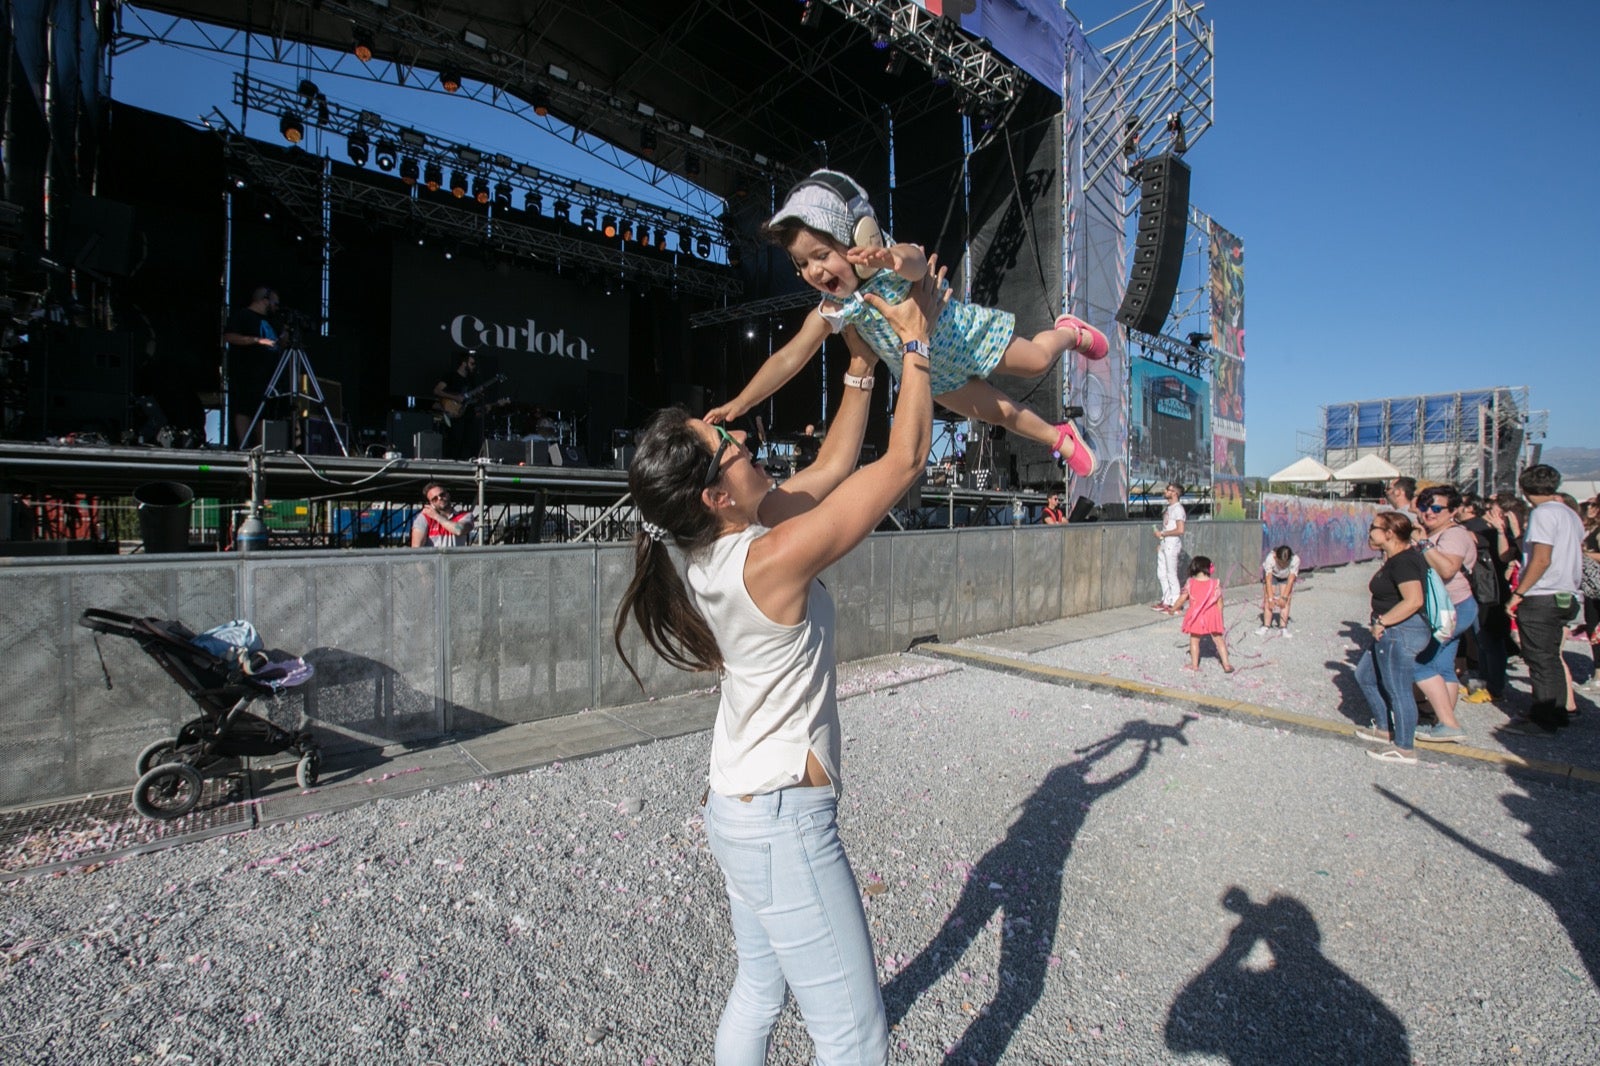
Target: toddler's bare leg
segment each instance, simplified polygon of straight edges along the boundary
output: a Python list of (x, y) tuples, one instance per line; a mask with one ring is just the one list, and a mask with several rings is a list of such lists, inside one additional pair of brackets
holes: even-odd
[[(1058, 433), (1056, 427), (1028, 408), (1020, 404), (986, 381), (972, 380), (958, 390), (936, 396), (938, 402), (951, 410), (993, 425), (1001, 425), (1011, 432), (1049, 447), (1055, 446)], [(1073, 444), (1069, 440), (1064, 444), (1068, 450), (1064, 454), (1069, 454)]]

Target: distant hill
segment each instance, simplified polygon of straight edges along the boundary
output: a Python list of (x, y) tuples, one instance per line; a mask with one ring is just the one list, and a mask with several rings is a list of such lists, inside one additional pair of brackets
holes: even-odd
[(1588, 480), (1600, 480), (1600, 449), (1568, 447), (1545, 447), (1541, 454), (1541, 461), (1557, 468), (1565, 479)]

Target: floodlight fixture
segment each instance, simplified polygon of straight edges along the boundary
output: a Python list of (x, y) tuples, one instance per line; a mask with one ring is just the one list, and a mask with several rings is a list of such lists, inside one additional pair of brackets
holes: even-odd
[(458, 68), (448, 66), (441, 69), (439, 76), (439, 83), (444, 90), (449, 93), (455, 93), (459, 91), (462, 83), (462, 75)]
[(358, 167), (364, 167), (368, 161), (370, 148), (368, 137), (363, 133), (358, 132), (347, 136), (347, 153), (352, 163)]
[(352, 32), (352, 51), (359, 60), (364, 63), (370, 62), (374, 54), (374, 38), (370, 31), (360, 27), (353, 27)]
[(302, 142), (304, 137), (304, 129), (300, 117), (293, 110), (287, 110), (282, 113), (279, 126), (281, 135), (291, 144), (298, 144)]
[(547, 72), (550, 77), (556, 81), (565, 82), (569, 79), (569, 72), (565, 69), (551, 62), (547, 68)]
[(463, 43), (471, 47), (481, 50), (487, 50), (488, 46), (488, 41), (485, 35), (469, 29), (464, 29), (462, 36)]
[(608, 214), (604, 217), (601, 229), (602, 235), (608, 239), (615, 238), (618, 232), (618, 223), (616, 217)]
[(483, 175), (475, 175), (472, 181), (472, 190), (474, 199), (480, 204), (487, 204), (490, 198), (490, 188), (488, 180)]
[(456, 147), (456, 155), (461, 164), (469, 168), (477, 167), (482, 162), (482, 152), (465, 145), (461, 145)]
[(376, 145), (375, 159), (376, 165), (381, 169), (386, 171), (394, 168), (398, 153), (395, 145), (392, 141), (380, 140)]
[(459, 199), (464, 197), (467, 190), (467, 181), (464, 174), (461, 170), (457, 169), (452, 171), (449, 190), (454, 197)]
[(437, 192), (443, 183), (442, 167), (436, 162), (429, 162), (425, 167), (424, 183), (429, 192)]
[(399, 132), (401, 143), (411, 147), (421, 147), (425, 145), (427, 140), (426, 135), (419, 131), (412, 128), (402, 128)]
[(399, 175), (404, 184), (411, 186), (416, 184), (419, 178), (419, 168), (417, 160), (413, 157), (406, 157), (400, 161), (399, 170)]

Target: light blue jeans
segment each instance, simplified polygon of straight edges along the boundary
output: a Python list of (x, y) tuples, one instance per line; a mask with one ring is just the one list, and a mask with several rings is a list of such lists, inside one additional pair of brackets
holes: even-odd
[(761, 1066), (766, 1060), (770, 1035), (784, 1003), (786, 988), (792, 992), (815, 1047), (815, 1063), (831, 1066), (882, 1066), (888, 1055), (887, 1023), (859, 887), (838, 836), (836, 795), (830, 786), (791, 788), (753, 797), (749, 802), (712, 793), (707, 797), (704, 821), (710, 848), (724, 874), (739, 962), (738, 971), (716, 1035), (716, 1066)]
[(1454, 604), (1457, 614), (1457, 622), (1451, 639), (1445, 643), (1436, 645), (1432, 654), (1418, 665), (1416, 679), (1420, 681), (1437, 676), (1452, 684), (1457, 683), (1455, 664), (1462, 636), (1474, 627), (1478, 617), (1478, 607), (1475, 599), (1469, 595), (1466, 599)]
[(1382, 636), (1369, 646), (1357, 664), (1355, 676), (1371, 712), (1374, 725), (1379, 731), (1392, 731), (1394, 746), (1406, 750), (1413, 749), (1418, 713), (1412, 688), (1418, 664), (1417, 658), (1431, 642), (1431, 634), (1420, 610), (1394, 627), (1385, 627)]

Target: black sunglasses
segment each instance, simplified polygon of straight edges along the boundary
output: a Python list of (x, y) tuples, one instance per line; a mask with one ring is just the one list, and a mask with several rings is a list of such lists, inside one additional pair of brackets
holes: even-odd
[(724, 454), (730, 445), (737, 447), (737, 441), (718, 423), (712, 427), (721, 439), (721, 443), (711, 458), (703, 483), (703, 488), (709, 488), (717, 481), (721, 473), (721, 462)]

